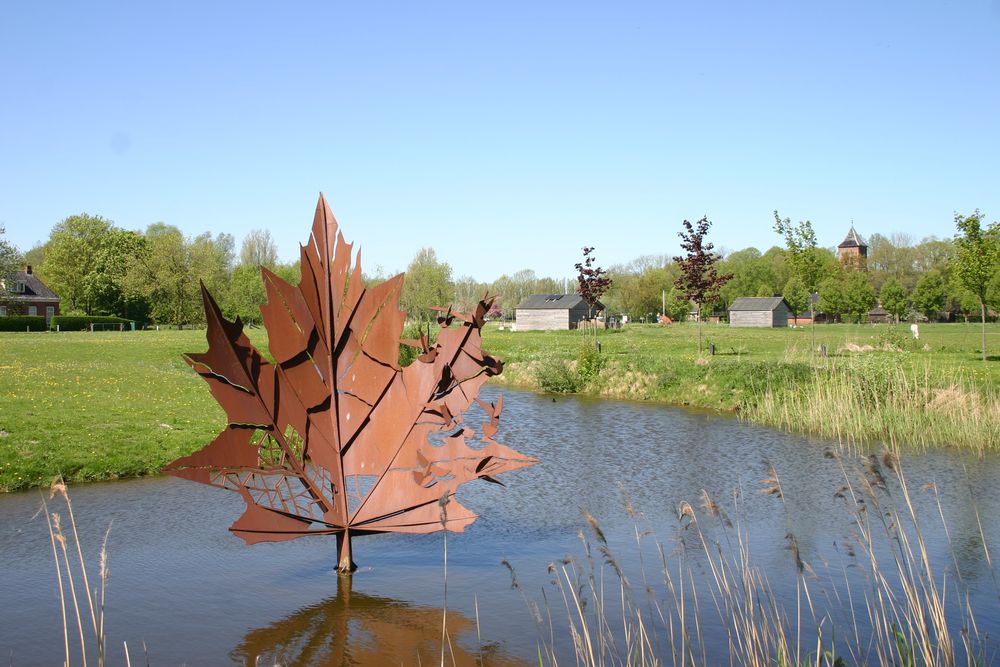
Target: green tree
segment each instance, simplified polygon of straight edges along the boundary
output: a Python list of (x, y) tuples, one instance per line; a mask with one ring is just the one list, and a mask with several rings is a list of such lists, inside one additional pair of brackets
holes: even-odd
[(828, 277), (821, 282), (818, 289), (819, 295), (819, 300), (816, 306), (832, 320), (837, 320), (846, 312), (848, 312), (848, 304), (844, 282), (842, 278)]
[(984, 363), (987, 359), (986, 350), (986, 330), (985, 326), (987, 290), (997, 266), (1000, 262), (1000, 223), (994, 223), (985, 231), (982, 226), (984, 216), (977, 208), (971, 215), (966, 216), (956, 213), (954, 217), (957, 230), (955, 241), (956, 253), (954, 263), (954, 272), (959, 283), (978, 298), (981, 316), (982, 356)]
[(459, 312), (468, 313), (472, 311), (478, 303), (486, 294), (490, 292), (489, 286), (476, 280), (470, 276), (462, 276), (456, 281), (454, 286), (455, 292), (455, 307)]
[(919, 279), (911, 297), (914, 308), (925, 315), (930, 320), (938, 319), (948, 299), (948, 288), (944, 278), (940, 272), (933, 270), (926, 273)]
[(900, 282), (894, 278), (891, 278), (883, 284), (879, 294), (882, 307), (889, 313), (894, 316), (897, 323), (907, 314), (909, 307), (909, 300), (906, 290)]
[(92, 269), (85, 278), (86, 292), (89, 296), (93, 312), (103, 314), (109, 314), (136, 320), (143, 321), (148, 317), (149, 305), (141, 293), (131, 288), (126, 279), (128, 268), (132, 258), (146, 253), (146, 239), (137, 232), (112, 227), (109, 232), (100, 239)]
[(863, 318), (875, 304), (875, 293), (866, 271), (849, 271), (844, 283), (844, 290), (846, 311), (852, 315), (856, 322), (861, 322)]
[(808, 290), (815, 291), (823, 277), (823, 256), (818, 252), (815, 233), (809, 220), (801, 221), (793, 225), (788, 217), (782, 219), (776, 209), (773, 213), (775, 219), (774, 230), (785, 239), (787, 259), (793, 275), (799, 276)]
[(259, 307), (266, 302), (266, 292), (259, 267), (248, 264), (240, 264), (233, 270), (223, 309), (227, 318), (240, 317), (242, 321), (250, 325), (260, 324), (261, 318)]
[(783, 291), (783, 295), (795, 319), (810, 307), (810, 293), (801, 278), (797, 276), (793, 276), (786, 284)]
[[(563, 293), (564, 289), (562, 282), (546, 277), (538, 277), (532, 269), (522, 269), (510, 275), (503, 274), (489, 285), (482, 283), (475, 283), (477, 293), (470, 305), (475, 306), (486, 291), (497, 297), (495, 304), (504, 312), (512, 315), (518, 304), (531, 294), (548, 294)], [(473, 296), (468, 292), (472, 287), (471, 278), (465, 277), (458, 282), (466, 281), (464, 285), (456, 284), (456, 298), (459, 304)]]
[(635, 322), (663, 310), (665, 301), (672, 289), (673, 281), (679, 274), (678, 267), (663, 256), (646, 255), (637, 258), (625, 265), (614, 265), (608, 269), (608, 275), (611, 279), (611, 286), (602, 301), (611, 313), (624, 313)]
[(719, 266), (720, 270), (733, 276), (720, 290), (720, 295), (724, 307), (728, 307), (736, 298), (747, 296), (772, 296), (781, 291), (774, 288), (775, 277), (773, 267), (756, 248), (750, 247), (730, 254), (721, 261)]
[(994, 311), (1000, 311), (1000, 266), (998, 266), (995, 271), (987, 291), (987, 303)]
[(452, 270), (449, 264), (438, 261), (435, 251), (431, 248), (422, 248), (416, 254), (408, 266), (400, 303), (410, 318), (429, 321), (437, 314), (430, 308), (435, 307), (447, 307), (454, 302), (454, 285), (452, 279)]
[(240, 251), (239, 264), (256, 267), (264, 266), (272, 270), (277, 264), (277, 245), (268, 230), (254, 229), (249, 232), (242, 242)]
[(917, 251), (913, 246), (911, 237), (904, 233), (894, 233), (889, 238), (877, 233), (869, 236), (868, 245), (867, 268), (873, 285), (877, 291), (890, 279), (894, 279), (904, 285), (912, 286), (916, 283), (915, 259)]
[[(232, 274), (235, 254), (235, 241), (232, 235), (221, 233), (217, 234), (213, 237), (210, 233), (206, 232), (189, 241), (185, 240), (190, 257), (190, 268), (196, 284), (200, 281), (204, 282), (211, 292), (224, 300)], [(198, 301), (200, 309), (201, 300), (199, 295)]]
[(19, 269), (21, 258), (17, 248), (4, 239), (5, 233), (5, 228), (0, 225), (0, 282), (3, 282), (4, 291), (9, 291), (11, 287), (6, 279), (11, 273)]
[[(260, 306), (267, 302), (266, 291), (259, 266), (240, 263), (232, 272), (226, 292), (226, 299), (222, 307), (227, 318), (232, 319), (238, 316), (244, 322), (252, 326), (261, 324)], [(292, 284), (296, 284), (300, 281), (299, 264), (279, 264), (270, 268), (279, 277)]]
[(180, 326), (201, 320), (200, 284), (194, 273), (190, 246), (178, 228), (164, 223), (154, 223), (147, 228), (145, 235), (147, 251), (131, 260), (126, 277), (126, 282), (130, 288), (143, 295), (151, 305), (151, 315), (154, 321)]
[(767, 264), (769, 273), (774, 277), (771, 286), (774, 293), (780, 293), (793, 274), (791, 267), (787, 260), (787, 252), (783, 249), (777, 246), (773, 246), (762, 254), (762, 262)]
[(666, 291), (665, 300), (665, 310), (664, 314), (671, 318), (674, 323), (682, 323), (686, 321), (690, 310), (690, 303), (676, 288), (672, 287)]
[(904, 286), (911, 290), (914, 288), (920, 276), (929, 271), (936, 270), (948, 279), (955, 253), (955, 244), (949, 239), (940, 240), (932, 236), (924, 239), (913, 249), (913, 273), (909, 278), (912, 282), (903, 282)]
[(32, 265), (33, 271), (42, 281), (47, 283), (43, 273), (43, 268), (45, 252), (45, 243), (38, 243), (30, 249), (23, 255), (22, 259), (23, 265)]
[(97, 258), (106, 236), (111, 233), (113, 226), (111, 222), (99, 216), (80, 214), (65, 219), (56, 225), (50, 234), (46, 247), (43, 271), (47, 284), (68, 303), (68, 311), (82, 311), (88, 314), (92, 313), (96, 300), (95, 289), (103, 283), (97, 274)]
[(973, 293), (965, 289), (959, 289), (954, 301), (965, 322), (968, 323), (970, 318), (980, 313), (980, 302), (978, 297)]

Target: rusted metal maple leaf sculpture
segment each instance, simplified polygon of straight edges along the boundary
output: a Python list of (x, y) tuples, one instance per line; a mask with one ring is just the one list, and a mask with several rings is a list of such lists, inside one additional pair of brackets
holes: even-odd
[[(187, 362), (205, 379), (227, 416), (228, 426), (202, 450), (173, 462), (164, 469), (168, 474), (236, 491), (246, 503), (246, 511), (229, 528), (249, 544), (323, 534), (336, 534), (340, 572), (352, 572), (351, 537), (382, 532), (427, 533), (444, 529), (459, 532), (477, 517), (451, 498), (460, 484), (477, 479), (495, 482), (495, 475), (538, 463), (495, 441), (503, 399), (489, 405), (475, 397), (489, 377), (501, 373), (502, 363), (481, 350), (481, 327), (492, 300), (484, 300), (467, 316), (440, 309), (438, 342), (400, 340), (406, 314), (398, 308), (403, 274), (368, 289), (363, 283), (359, 255), (352, 268), (352, 245), (346, 243), (326, 202), (321, 194), (308, 244), (301, 248), (301, 281), (296, 287), (261, 267), (268, 300), (261, 310), (273, 363), (266, 360), (243, 333), (242, 322), (225, 320), (212, 296), (202, 287), (207, 323), (208, 352), (186, 355)], [(461, 419), (474, 400), (486, 411), (479, 446), (469, 446), (478, 436)], [(405, 368), (398, 363), (400, 342), (420, 348), (423, 354)]]

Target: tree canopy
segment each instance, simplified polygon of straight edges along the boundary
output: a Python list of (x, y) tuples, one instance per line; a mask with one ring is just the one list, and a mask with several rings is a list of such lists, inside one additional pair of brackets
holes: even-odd
[(439, 261), (434, 248), (426, 247), (419, 250), (408, 265), (401, 300), (401, 305), (411, 318), (425, 321), (429, 321), (436, 314), (430, 309), (435, 306), (444, 307), (454, 303), (454, 284), (452, 278), (452, 270), (449, 264)]
[(16, 247), (7, 241), (4, 237), (6, 233), (4, 226), (0, 225), (0, 277), (4, 277), (9, 273), (18, 269), (21, 260), (21, 256)]
[(712, 222), (705, 216), (694, 225), (685, 219), (682, 224), (685, 230), (678, 232), (685, 255), (673, 257), (680, 269), (680, 274), (674, 283), (683, 296), (697, 305), (699, 332), (698, 349), (701, 353), (701, 336), (702, 308), (705, 303), (711, 303), (717, 299), (721, 288), (732, 278), (732, 274), (719, 274), (716, 267), (721, 257), (714, 251), (714, 244), (704, 241)]
[(954, 269), (958, 282), (978, 299), (981, 314), (982, 330), (982, 360), (986, 362), (986, 336), (985, 327), (987, 292), (992, 278), (1000, 262), (1000, 223), (993, 223), (989, 228), (984, 230), (982, 225), (984, 216), (977, 208), (972, 214), (965, 216), (955, 213), (955, 222), (957, 233), (954, 241), (956, 249)]

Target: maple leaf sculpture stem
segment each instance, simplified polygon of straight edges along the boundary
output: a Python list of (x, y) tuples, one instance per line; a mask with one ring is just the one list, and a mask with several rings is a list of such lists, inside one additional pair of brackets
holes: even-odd
[[(481, 326), (494, 300), (484, 298), (469, 315), (440, 308), (438, 341), (399, 339), (406, 318), (399, 305), (403, 274), (366, 289), (362, 279), (360, 253), (352, 267), (352, 245), (345, 242), (326, 200), (320, 195), (309, 241), (301, 249), (301, 280), (296, 287), (261, 267), (268, 302), (260, 307), (273, 363), (256, 350), (244, 334), (241, 321), (227, 322), (207, 289), (202, 289), (206, 312), (208, 352), (187, 354), (186, 361), (202, 376), (227, 415), (227, 426), (209, 445), (166, 466), (166, 473), (234, 491), (242, 496), (247, 509), (229, 528), (248, 543), (289, 540), (308, 535), (337, 535), (338, 571), (353, 572), (352, 537), (383, 532), (429, 533), (439, 530), (461, 531), (477, 517), (453, 498), (459, 485), (479, 478), (494, 483), (498, 474), (533, 465), (536, 461), (495, 441), (503, 400), (490, 404), (476, 398), (487, 378), (502, 372), (502, 363), (481, 350)], [(463, 415), (475, 401), (486, 415), (478, 431), (463, 421)], [(400, 343), (420, 348), (421, 354), (410, 366), (400, 367), (398, 349)], [(443, 498), (451, 508), (442, 514)]]

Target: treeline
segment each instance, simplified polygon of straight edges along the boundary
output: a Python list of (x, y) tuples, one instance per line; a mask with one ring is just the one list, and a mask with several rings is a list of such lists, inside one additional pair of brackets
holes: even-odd
[(152, 224), (143, 232), (121, 229), (102, 217), (83, 214), (67, 218), (55, 226), (46, 242), (24, 254), (23, 263), (32, 265), (39, 278), (62, 298), (61, 311), (69, 315), (112, 315), (144, 323), (183, 325), (204, 321), (199, 287), (203, 283), (211, 291), (228, 317), (240, 316), (246, 321), (255, 322), (261, 319), (257, 305), (264, 301), (264, 290), (258, 267), (263, 264), (289, 280), (298, 280), (298, 264), (278, 264), (276, 246), (268, 231), (254, 231), (244, 238), (238, 253), (233, 235), (205, 233), (194, 237), (185, 236), (177, 227), (159, 222)]
[[(809, 245), (815, 237), (808, 221), (795, 225), (776, 217), (775, 231), (786, 239), (785, 247), (775, 245), (762, 252), (753, 246), (719, 257), (717, 272), (733, 276), (720, 290), (718, 300), (705, 306), (705, 312), (724, 313), (737, 297), (784, 296), (796, 315), (810, 312), (810, 294), (819, 295), (814, 307), (832, 321), (861, 321), (874, 306), (880, 305), (891, 315), (903, 319), (917, 313), (931, 320), (967, 319), (980, 317), (980, 298), (961, 281), (955, 240), (927, 237), (916, 243), (906, 234), (883, 235), (875, 233), (868, 240), (867, 261), (839, 261), (833, 250)], [(612, 288), (603, 300), (611, 311), (626, 313), (633, 319), (650, 318), (662, 312), (681, 322), (692, 310), (673, 285), (680, 274), (679, 266), (666, 255), (644, 255), (627, 264), (611, 266)], [(986, 304), (995, 311), (1000, 310), (1000, 262), (994, 262), (986, 293)], [(995, 223), (985, 233), (993, 235), (995, 243), (1000, 243), (1000, 230)]]
[[(717, 300), (705, 306), (705, 312), (724, 313), (737, 297), (784, 295), (796, 316), (810, 312), (811, 294), (819, 295), (814, 307), (831, 321), (861, 321), (876, 304), (902, 320), (916, 313), (933, 320), (978, 318), (980, 305), (977, 295), (962, 284), (957, 268), (955, 240), (927, 237), (916, 243), (906, 234), (872, 235), (868, 240), (868, 261), (839, 261), (834, 250), (815, 246), (814, 234), (808, 221), (794, 224), (776, 217), (775, 231), (786, 247), (775, 245), (762, 252), (753, 246), (719, 257), (718, 272), (733, 276), (721, 289)], [(432, 248), (421, 249), (408, 267), (402, 305), (412, 317), (427, 317), (429, 304), (452, 304), (461, 312), (469, 309), (486, 294), (498, 296), (494, 316), (512, 317), (517, 304), (530, 294), (550, 294), (576, 291), (576, 282), (539, 276), (528, 268), (486, 283), (467, 276), (453, 279), (451, 266), (439, 260)], [(609, 313), (626, 314), (635, 322), (663, 313), (680, 322), (692, 312), (692, 306), (674, 286), (681, 270), (669, 255), (643, 255), (628, 263), (608, 267), (612, 287), (602, 299)], [(996, 264), (987, 293), (987, 302), (993, 310), (1000, 310), (1000, 263)], [(988, 231), (995, 236), (1000, 235), (995, 224)]]
[[(276, 244), (268, 231), (255, 230), (242, 240), (238, 251), (233, 235), (205, 233), (189, 238), (176, 227), (158, 221), (142, 232), (123, 229), (101, 216), (82, 214), (68, 217), (54, 227), (47, 241), (21, 256), (0, 237), (0, 259), (4, 259), (4, 273), (15, 270), (19, 264), (32, 264), (35, 274), (62, 298), (62, 313), (72, 315), (110, 315), (146, 323), (177, 325), (199, 324), (204, 321), (200, 285), (204, 283), (229, 319), (239, 316), (247, 323), (260, 323), (259, 306), (267, 300), (259, 268), (263, 265), (291, 283), (300, 280), (299, 262), (279, 263)], [(500, 317), (506, 304), (512, 317), (514, 306), (530, 293), (563, 293), (564, 282), (536, 276), (532, 270), (522, 270), (487, 284), (466, 276), (455, 279), (450, 265), (439, 260), (433, 248), (420, 248), (409, 265), (400, 304), (412, 318), (428, 320), (436, 315), (431, 306), (443, 305), (467, 312), (487, 294), (499, 296), (492, 316)], [(388, 278), (380, 271), (364, 277), (366, 284)]]
[[(238, 315), (249, 323), (260, 322), (259, 306), (266, 298), (258, 267), (264, 265), (291, 282), (299, 280), (299, 263), (279, 263), (276, 244), (268, 231), (255, 230), (242, 240), (238, 252), (235, 238), (228, 234), (185, 236), (177, 227), (157, 222), (142, 232), (121, 229), (100, 216), (82, 214), (69, 217), (54, 227), (47, 241), (17, 259), (33, 266), (41, 279), (62, 297), (63, 314), (112, 315), (142, 322), (183, 325), (204, 321), (199, 287), (203, 281), (230, 319)], [(840, 262), (832, 249), (818, 247), (809, 221), (793, 224), (775, 214), (774, 233), (785, 242), (762, 251), (752, 247), (725, 254), (716, 261), (719, 274), (732, 274), (714, 302), (705, 304), (704, 313), (724, 313), (737, 297), (784, 295), (796, 316), (810, 312), (810, 294), (819, 294), (814, 307), (833, 321), (860, 321), (877, 304), (901, 320), (918, 313), (932, 320), (979, 317), (981, 298), (962, 281), (957, 240), (929, 237), (916, 242), (906, 234), (870, 235), (867, 262)], [(576, 281), (539, 276), (529, 268), (503, 275), (489, 284), (468, 276), (454, 277), (451, 266), (438, 258), (433, 248), (421, 248), (407, 267), (401, 306), (414, 320), (434, 317), (431, 305), (449, 305), (465, 313), (487, 294), (497, 296), (493, 317), (513, 317), (517, 304), (530, 294), (555, 294), (576, 290)], [(609, 267), (612, 286), (602, 299), (609, 313), (628, 315), (635, 322), (663, 313), (680, 322), (693, 310), (675, 287), (680, 267), (668, 255), (643, 255), (628, 263)], [(993, 262), (985, 296), (987, 306), (1000, 311), (1000, 261)], [(0, 258), (9, 270), (17, 251), (0, 240)], [(999, 244), (1000, 230), (995, 222), (982, 232)], [(367, 283), (386, 278), (380, 271), (365, 277)]]

